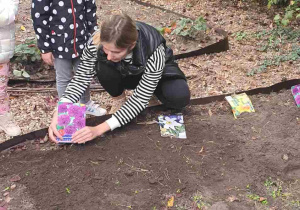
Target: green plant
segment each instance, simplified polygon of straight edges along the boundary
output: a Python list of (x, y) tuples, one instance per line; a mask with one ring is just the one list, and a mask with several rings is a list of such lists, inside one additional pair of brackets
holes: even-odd
[(280, 197), (283, 196), (282, 189), (282, 182), (278, 181), (273, 181), (271, 177), (269, 177), (264, 183), (265, 187), (266, 185), (267, 191), (269, 191), (271, 195), (275, 200), (276, 197)]
[(248, 34), (247, 33), (243, 31), (240, 31), (234, 34), (236, 40), (239, 41), (245, 39), (247, 39)]
[(30, 77), (30, 76), (24, 69), (22, 70), (13, 70), (13, 74), (17, 77), (31, 78)]
[(268, 205), (268, 203), (267, 199), (259, 196), (260, 195), (252, 194), (248, 194), (247, 197), (254, 201), (257, 201), (264, 205)]
[(199, 33), (200, 32), (204, 32), (207, 30), (207, 26), (206, 21), (203, 17), (199, 16), (197, 19), (193, 20), (192, 20), (188, 18), (181, 18), (177, 25), (176, 23), (176, 28), (173, 30), (171, 34), (174, 34), (179, 35), (185, 37), (195, 38)]
[(276, 5), (285, 4), (289, 1), (287, 0), (268, 0), (268, 7), (269, 9), (272, 5)]
[[(292, 21), (298, 18), (300, 18), (300, 0), (291, 0), (289, 4), (285, 9), (285, 13), (283, 17), (280, 17), (282, 16), (278, 14), (274, 17), (274, 21), (277, 25), (281, 25), (285, 26), (289, 25)], [(289, 0), (268, 0), (268, 7), (269, 9), (272, 5), (276, 5), (289, 2), (287, 1)]]
[(34, 39), (26, 39), (24, 43), (18, 44), (15, 48), (15, 52), (14, 56), (12, 60), (14, 62), (19, 62), (28, 64), (28, 63), (37, 61), (41, 60), (40, 52), (36, 45), (36, 40)]
[(298, 42), (298, 40), (300, 36), (300, 31), (299, 29), (295, 29), (288, 27), (283, 27), (279, 25), (273, 29), (268, 31), (264, 30), (257, 33), (256, 34), (256, 39), (262, 40), (261, 47), (257, 50), (262, 51), (267, 51), (268, 49), (272, 49), (277, 51), (280, 49), (280, 45), (282, 45), (286, 43), (287, 42)]
[(291, 201), (292, 206), (299, 207), (300, 207), (300, 200), (293, 200), (295, 201)]
[(259, 67), (248, 72), (247, 76), (252, 76), (255, 74), (265, 72), (268, 67), (273, 66), (279, 66), (282, 62), (289, 61), (294, 61), (299, 59), (300, 57), (300, 48), (297, 46), (293, 46), (293, 49), (289, 53), (275, 56), (274, 57), (269, 59), (267, 58), (261, 63)]
[(196, 192), (193, 196), (192, 198), (194, 203), (195, 204), (197, 209), (201, 210), (203, 207), (208, 206), (209, 206), (209, 204), (203, 201), (203, 197), (200, 192)]
[(69, 194), (71, 193), (69, 188), (68, 187), (64, 188), (66, 189), (66, 193)]

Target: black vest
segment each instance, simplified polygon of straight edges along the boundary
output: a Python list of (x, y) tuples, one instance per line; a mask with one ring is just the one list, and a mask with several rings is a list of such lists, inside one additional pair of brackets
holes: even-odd
[[(121, 61), (116, 63), (107, 60), (107, 56), (104, 52), (101, 45), (98, 51), (98, 57), (95, 69), (97, 73), (100, 71), (100, 68), (107, 68), (114, 69), (120, 72), (122, 76), (126, 77), (128, 75), (139, 75), (143, 73), (146, 67), (148, 60), (160, 44), (163, 44), (165, 48), (166, 64), (163, 73), (163, 77), (181, 78), (185, 79), (183, 72), (179, 69), (178, 65), (174, 61), (173, 50), (166, 46), (166, 41), (162, 35), (153, 27), (147, 24), (137, 21), (136, 24), (138, 32), (138, 39), (136, 44), (132, 52), (132, 63), (130, 64), (124, 61)], [(97, 76), (101, 76), (101, 74), (97, 74)]]

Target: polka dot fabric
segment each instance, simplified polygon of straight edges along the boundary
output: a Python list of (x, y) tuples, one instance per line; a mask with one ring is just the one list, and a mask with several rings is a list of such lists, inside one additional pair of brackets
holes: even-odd
[[(93, 32), (98, 29), (97, 22), (95, 1), (91, 0), (32, 0), (31, 11), (31, 15), (33, 20), (33, 24), (37, 39), (38, 45), (42, 53), (53, 52), (54, 57), (68, 59), (75, 58), (81, 55), (85, 44)], [(71, 1), (73, 4), (73, 10), (72, 7)]]

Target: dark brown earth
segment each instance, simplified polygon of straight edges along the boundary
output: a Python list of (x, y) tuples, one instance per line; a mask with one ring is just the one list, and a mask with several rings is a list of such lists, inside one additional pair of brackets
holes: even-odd
[[(171, 209), (289, 209), (298, 209), (300, 194), (298, 181), (300, 177), (300, 157), (299, 124), (297, 119), (300, 115), (289, 89), (278, 94), (250, 96), (256, 112), (243, 114), (235, 121), (227, 102), (218, 102), (207, 105), (191, 106), (183, 110), (187, 134), (187, 140), (164, 138), (160, 137), (158, 125), (141, 125), (133, 122), (128, 126), (118, 130), (83, 146), (74, 145), (60, 148), (56, 148), (48, 144), (42, 145), (36, 145), (32, 143), (27, 143), (27, 150), (22, 151), (12, 150), (3, 152), (0, 161), (0, 191), (13, 184), (10, 180), (16, 175), (20, 176), (20, 180), (16, 182), (16, 189), (8, 190), (11, 200), (8, 205), (9, 209), (140, 209), (166, 209), (167, 203), (171, 196), (175, 197), (174, 205)], [(31, 204), (31, 208), (16, 208), (23, 201), (15, 194), (20, 187), (23, 191), (24, 200)], [(138, 121), (151, 120), (157, 118), (158, 113), (150, 110), (146, 117), (140, 117)], [(268, 204), (264, 205), (254, 199), (252, 195), (257, 195), (261, 199), (267, 199)], [(279, 192), (277, 197), (272, 197), (272, 191)], [(267, 179), (273, 180), (271, 184), (264, 184)]]
[[(243, 115), (235, 121), (227, 102), (212, 103), (208, 105), (188, 107), (183, 111), (188, 138), (184, 140), (165, 138), (160, 137), (158, 125), (138, 125), (135, 120), (129, 125), (83, 146), (74, 145), (65, 147), (57, 147), (49, 143), (41, 144), (29, 141), (25, 145), (1, 153), (0, 162), (0, 206), (13, 210), (55, 209), (120, 210), (126, 209), (155, 210), (167, 209), (168, 201), (174, 196), (173, 210), (219, 209), (246, 210), (295, 210), (300, 208), (300, 148), (299, 137), (300, 115), (289, 90), (277, 94), (250, 96), (256, 112)], [(263, 7), (248, 6), (245, 1), (222, 1), (200, 1), (190, 8), (183, 0), (150, 2), (194, 18), (199, 14), (206, 17), (210, 24), (224, 29), (230, 33), (230, 50), (222, 53), (179, 60), (179, 65), (187, 76), (193, 97), (201, 97), (244, 90), (271, 85), (284, 79), (299, 78), (299, 61), (286, 62), (278, 66), (271, 66), (267, 72), (250, 77), (246, 77), (247, 72), (257, 65), (265, 55), (257, 51), (257, 40), (247, 39), (240, 41), (236, 40), (235, 32), (245, 31), (250, 33), (272, 27), (272, 15), (268, 15)], [(12, 100), (12, 110), (21, 126), (23, 132), (28, 132), (48, 126), (55, 103), (55, 94), (37, 95), (24, 93)], [(140, 6), (130, 1), (120, 1), (97, 0), (99, 23), (107, 16), (122, 10), (129, 13), (134, 18), (161, 27), (169, 26), (177, 17), (163, 13), (159, 10)], [(30, 17), (30, 0), (21, 0), (17, 29), (17, 43), (34, 36)], [(150, 112), (137, 120), (140, 122), (156, 120), (159, 112)], [(105, 105), (109, 104), (108, 96), (99, 94), (97, 102)], [(33, 69), (45, 76), (53, 77), (53, 71), (43, 72)], [(27, 28), (25, 32), (20, 30), (21, 24)], [(178, 47), (175, 52), (180, 52), (185, 48)], [(2, 134), (0, 141), (4, 139)]]

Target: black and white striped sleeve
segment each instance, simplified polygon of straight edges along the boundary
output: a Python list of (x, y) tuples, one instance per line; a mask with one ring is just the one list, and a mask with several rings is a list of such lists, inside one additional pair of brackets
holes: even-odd
[(89, 86), (92, 80), (96, 73), (94, 69), (95, 64), (97, 60), (97, 47), (92, 42), (92, 38), (89, 42), (88, 41), (81, 57), (81, 61), (75, 74), (73, 78), (70, 83), (69, 83), (63, 96), (60, 101), (69, 101), (74, 103), (78, 102), (84, 93), (85, 91)]
[(138, 85), (134, 90), (132, 95), (120, 109), (113, 115), (111, 119), (108, 120), (108, 123), (111, 129), (112, 130), (121, 125), (124, 125), (128, 123), (138, 115), (142, 111), (146, 108), (148, 104), (150, 99), (154, 92), (162, 76), (162, 74), (165, 64), (165, 50), (163, 45), (160, 45), (148, 60), (147, 62), (145, 71)]

